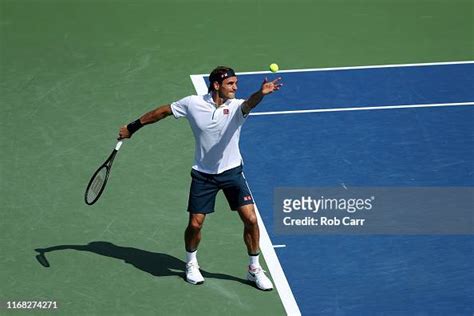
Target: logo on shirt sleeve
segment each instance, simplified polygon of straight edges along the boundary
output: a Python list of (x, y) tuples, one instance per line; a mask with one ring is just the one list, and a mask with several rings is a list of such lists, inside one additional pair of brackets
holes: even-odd
[(224, 115), (228, 115), (229, 113), (229, 109), (224, 109), (223, 111)]

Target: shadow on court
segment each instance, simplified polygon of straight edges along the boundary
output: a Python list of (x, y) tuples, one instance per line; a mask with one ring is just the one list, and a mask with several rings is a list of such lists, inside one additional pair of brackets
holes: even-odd
[[(171, 276), (178, 276), (184, 279), (184, 274), (185, 262), (167, 254), (150, 252), (132, 247), (123, 247), (115, 245), (109, 242), (95, 241), (85, 245), (61, 245), (44, 248), (38, 248), (34, 250), (39, 253), (36, 258), (41, 265), (45, 267), (51, 267), (46, 257), (46, 253), (63, 250), (70, 250), (85, 251), (122, 260), (138, 269), (158, 277)], [(246, 284), (250, 284), (244, 279), (239, 278), (226, 274), (209, 272), (201, 269), (202, 275), (206, 278), (213, 278), (234, 281)]]

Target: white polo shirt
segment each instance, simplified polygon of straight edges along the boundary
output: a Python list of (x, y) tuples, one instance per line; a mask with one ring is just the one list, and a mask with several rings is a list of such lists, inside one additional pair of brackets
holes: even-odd
[(192, 168), (198, 171), (211, 174), (217, 174), (238, 166), (243, 163), (239, 148), (239, 141), (241, 128), (247, 117), (242, 114), (241, 105), (246, 100), (238, 99), (229, 99), (218, 108), (213, 100), (211, 94), (202, 96), (189, 96), (182, 99), (171, 104), (172, 112), (175, 118), (186, 117), (189, 122), (195, 138), (195, 160)]

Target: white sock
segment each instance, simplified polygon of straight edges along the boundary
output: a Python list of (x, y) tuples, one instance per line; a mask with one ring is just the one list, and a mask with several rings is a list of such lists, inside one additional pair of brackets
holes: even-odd
[(186, 251), (186, 263), (195, 262), (197, 262), (197, 250), (196, 250), (192, 252), (190, 252)]
[(258, 268), (260, 267), (259, 260), (259, 254), (255, 255), (249, 255), (249, 264), (250, 268)]

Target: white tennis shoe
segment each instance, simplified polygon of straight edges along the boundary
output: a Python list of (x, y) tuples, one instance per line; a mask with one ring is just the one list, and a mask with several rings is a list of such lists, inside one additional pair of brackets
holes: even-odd
[(192, 261), (187, 264), (186, 265), (186, 281), (190, 283), (195, 285), (202, 284), (204, 283), (204, 279), (199, 269), (199, 266), (197, 262)]
[(265, 291), (270, 291), (273, 289), (273, 285), (270, 279), (265, 275), (265, 271), (260, 267), (255, 267), (249, 266), (247, 277), (248, 280), (255, 283), (257, 287), (258, 288)]

